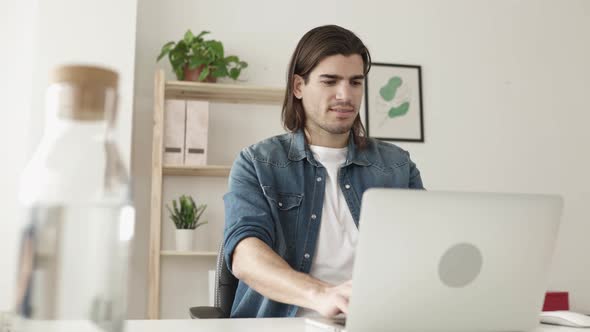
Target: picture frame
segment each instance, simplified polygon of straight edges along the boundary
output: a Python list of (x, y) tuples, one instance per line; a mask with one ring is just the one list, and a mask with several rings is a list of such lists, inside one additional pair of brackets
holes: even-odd
[(424, 142), (424, 132), (421, 66), (415, 65), (384, 63), (373, 62), (369, 73), (366, 78), (365, 85), (365, 120), (367, 136), (386, 141), (417, 142)]

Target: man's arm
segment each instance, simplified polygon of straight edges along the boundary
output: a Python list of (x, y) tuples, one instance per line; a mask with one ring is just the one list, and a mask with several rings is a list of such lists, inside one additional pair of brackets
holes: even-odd
[(268, 204), (262, 191), (260, 182), (253, 162), (253, 158), (247, 150), (243, 150), (236, 160), (232, 168), (229, 181), (229, 192), (224, 196), (226, 221), (224, 237), (225, 255), (227, 266), (234, 275), (262, 295), (276, 301), (301, 306), (315, 310), (325, 316), (333, 316), (341, 312), (346, 313), (352, 284), (346, 283), (334, 287), (311, 277), (307, 274), (296, 271), (283, 259), (272, 250), (275, 240), (275, 226), (270, 214)]
[(275, 301), (292, 304), (312, 309), (327, 317), (332, 317), (342, 312), (346, 314), (352, 286), (350, 281), (337, 286), (334, 286), (314, 278), (307, 274), (294, 270), (278, 255), (262, 241), (253, 237), (242, 240), (234, 249), (232, 269), (236, 277), (261, 294)]

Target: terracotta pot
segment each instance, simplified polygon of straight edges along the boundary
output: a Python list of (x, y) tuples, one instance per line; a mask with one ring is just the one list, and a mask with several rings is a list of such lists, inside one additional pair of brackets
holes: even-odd
[[(194, 69), (189, 69), (187, 65), (184, 68), (184, 80), (187, 81), (199, 81), (198, 79), (205, 65), (202, 65)], [(202, 82), (215, 83), (217, 80), (217, 78), (210, 75), (208, 75)]]

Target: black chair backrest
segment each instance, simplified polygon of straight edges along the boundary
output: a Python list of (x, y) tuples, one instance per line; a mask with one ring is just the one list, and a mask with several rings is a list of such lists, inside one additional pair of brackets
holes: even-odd
[(225, 317), (229, 317), (233, 303), (238, 283), (238, 279), (231, 273), (227, 267), (224, 255), (224, 251), (223, 240), (219, 248), (216, 266), (215, 289), (215, 293), (214, 306), (219, 308), (225, 313)]

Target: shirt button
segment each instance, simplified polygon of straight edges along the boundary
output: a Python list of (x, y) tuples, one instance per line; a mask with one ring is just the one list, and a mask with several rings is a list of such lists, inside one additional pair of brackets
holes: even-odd
[(317, 182), (319, 182), (323, 179), (321, 177), (317, 177), (316, 181), (317, 179)]
[(282, 207), (284, 205), (282, 204), (284, 203), (280, 202), (278, 203), (279, 207)]
[(311, 256), (307, 253), (305, 253), (304, 256), (305, 259), (309, 259), (310, 257)]
[(311, 217), (311, 219), (315, 219), (314, 220), (317, 218), (316, 214), (312, 214)]
[(350, 189), (350, 185), (348, 184), (346, 184), (345, 187), (346, 189)]

